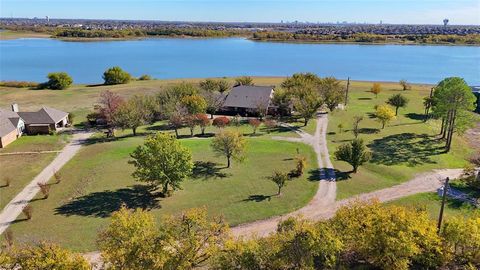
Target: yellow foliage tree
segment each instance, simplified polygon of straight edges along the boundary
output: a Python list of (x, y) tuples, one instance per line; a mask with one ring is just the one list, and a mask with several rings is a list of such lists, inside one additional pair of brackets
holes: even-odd
[(384, 129), (385, 125), (389, 122), (395, 119), (395, 112), (390, 106), (386, 105), (378, 105), (376, 109), (375, 115), (377, 119), (382, 125), (382, 129)]
[(444, 242), (447, 255), (449, 259), (461, 264), (469, 263), (480, 264), (480, 217), (479, 215), (469, 218), (451, 218), (445, 223), (442, 234), (445, 240)]
[(133, 270), (150, 269), (161, 269), (166, 260), (167, 253), (163, 248), (159, 241), (159, 233), (152, 215), (145, 211), (140, 209), (133, 211), (129, 210), (123, 205), (120, 210), (112, 214), (111, 222), (107, 228), (99, 234), (97, 241), (99, 247), (101, 251), (104, 262), (108, 264), (112, 270), (117, 269), (129, 269)]
[(436, 234), (436, 226), (428, 217), (427, 212), (395, 206), (384, 206), (377, 202), (368, 202), (362, 203), (358, 202), (342, 208), (338, 211), (332, 221), (334, 227), (342, 238), (347, 250), (352, 250), (371, 264), (382, 269), (409, 269), (410, 264), (415, 263), (430, 268), (440, 265), (442, 261), (442, 254), (440, 237)]
[(376, 98), (378, 98), (378, 94), (382, 91), (382, 88), (380, 83), (374, 83), (372, 86), (371, 91), (374, 95), (375, 93)]
[(41, 270), (47, 269), (64, 270), (87, 270), (91, 269), (90, 264), (80, 255), (61, 248), (59, 246), (45, 242), (42, 242), (36, 245), (21, 246), (17, 247), (15, 246), (6, 251), (2, 251), (0, 255), (0, 269), (18, 269)]

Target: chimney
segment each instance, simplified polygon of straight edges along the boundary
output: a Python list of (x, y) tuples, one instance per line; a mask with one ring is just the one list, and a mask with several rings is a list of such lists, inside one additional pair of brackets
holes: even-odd
[(18, 104), (14, 103), (12, 105), (11, 103), (11, 108), (13, 112), (18, 112), (19, 111), (18, 106)]

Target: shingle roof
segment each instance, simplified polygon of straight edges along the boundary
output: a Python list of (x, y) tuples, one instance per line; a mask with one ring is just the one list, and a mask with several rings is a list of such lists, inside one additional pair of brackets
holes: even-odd
[(2, 137), (10, 133), (15, 130), (17, 126), (20, 119), (19, 115), (15, 112), (8, 110), (4, 110), (0, 109), (0, 137)]
[(0, 137), (2, 137), (6, 135), (11, 133), (12, 131), (16, 130), (16, 126), (13, 124), (11, 120), (4, 115), (0, 113)]
[(226, 98), (223, 107), (234, 107), (255, 109), (261, 106), (266, 108), (270, 105), (271, 96), (273, 93), (273, 87), (267, 86), (237, 86), (232, 89), (228, 94)]
[(36, 112), (18, 112), (18, 115), (24, 120), (26, 124), (55, 124), (59, 122), (61, 120), (68, 116), (68, 113), (55, 109), (47, 107), (43, 107), (43, 108)]

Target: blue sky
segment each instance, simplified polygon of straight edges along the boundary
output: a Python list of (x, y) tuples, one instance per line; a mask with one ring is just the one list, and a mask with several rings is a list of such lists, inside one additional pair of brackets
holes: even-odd
[(260, 22), (300, 21), (321, 22), (335, 22), (340, 21), (377, 23), (381, 20), (385, 23), (430, 23), (441, 24), (442, 18), (449, 18), (452, 24), (480, 24), (480, 0), (0, 0), (0, 17), (43, 17), (48, 15), (52, 18), (80, 18), (103, 19), (134, 19), (180, 21), (182, 20), (191, 21)]

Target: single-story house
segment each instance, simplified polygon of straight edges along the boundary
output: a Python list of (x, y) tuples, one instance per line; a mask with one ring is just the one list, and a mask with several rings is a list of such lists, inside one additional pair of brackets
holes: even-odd
[(248, 86), (240, 85), (232, 88), (226, 97), (223, 105), (221, 111), (225, 113), (245, 115), (252, 114), (257, 114), (259, 110), (263, 110), (265, 114), (273, 113), (275, 109), (272, 104), (272, 100), (274, 93), (274, 87), (270, 86)]
[(35, 112), (19, 112), (17, 104), (11, 104), (11, 110), (6, 110), (0, 109), (0, 148), (4, 147), (25, 133), (32, 135), (39, 134), (47, 134), (51, 131), (56, 131), (68, 125), (68, 113), (49, 107), (43, 107), (39, 110)]

